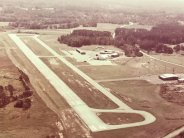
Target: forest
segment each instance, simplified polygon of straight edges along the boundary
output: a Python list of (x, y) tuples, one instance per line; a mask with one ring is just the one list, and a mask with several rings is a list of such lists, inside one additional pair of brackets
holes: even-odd
[(58, 38), (58, 41), (62, 43), (66, 44), (73, 47), (80, 47), (86, 45), (113, 45), (114, 40), (113, 39), (111, 33), (106, 31), (100, 31), (84, 30), (74, 30), (70, 35), (62, 36)]
[[(115, 39), (115, 45), (117, 46), (121, 46), (125, 44), (128, 44), (133, 45), (138, 44), (140, 48), (149, 52), (154, 51), (157, 53), (164, 53), (171, 54), (174, 52), (173, 49), (168, 45), (177, 45), (184, 42), (184, 26), (177, 24), (161, 24), (154, 27), (149, 31), (145, 29), (135, 29), (117, 28), (115, 31), (116, 36)], [(174, 50), (176, 49), (178, 48), (174, 48)]]
[[(181, 47), (179, 44), (184, 42), (184, 26), (177, 24), (160, 24), (150, 29), (152, 30), (141, 29), (137, 29), (117, 28), (115, 31), (115, 38), (113, 38), (111, 33), (106, 31), (102, 31), (82, 30), (74, 30), (71, 34), (64, 36), (60, 36), (57, 40), (61, 43), (63, 43), (73, 47), (79, 47), (87, 45), (114, 45), (124, 50), (126, 55), (129, 56), (142, 56), (141, 52), (140, 54), (140, 49), (147, 51), (148, 53), (150, 52), (163, 53), (172, 54), (173, 52), (177, 52), (184, 49), (182, 45)], [(173, 49), (170, 45), (176, 45)]]

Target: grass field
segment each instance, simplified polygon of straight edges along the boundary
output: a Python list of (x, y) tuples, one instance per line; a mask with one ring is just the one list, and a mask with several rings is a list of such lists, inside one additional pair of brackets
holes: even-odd
[[(123, 58), (116, 61), (114, 62), (118, 64), (118, 66), (83, 66), (79, 67), (80, 69), (96, 80), (111, 79), (127, 78), (132, 77), (138, 77), (144, 75), (157, 75), (165, 73), (184, 73), (184, 68), (173, 65), (159, 61), (154, 60), (150, 60), (150, 59), (146, 57), (143, 57), (139, 58)], [(180, 62), (179, 58), (178, 61), (179, 62)]]
[[(33, 102), (31, 107), (29, 110), (25, 110), (14, 108), (15, 101), (9, 104), (5, 107), (4, 108), (0, 108), (0, 132), (1, 130), (0, 137), (3, 138), (19, 138), (23, 137), (32, 138), (32, 137), (36, 138), (45, 137), (48, 135), (52, 134), (56, 134), (58, 130), (55, 124), (58, 119), (57, 115), (47, 107), (43, 101), (40, 98), (34, 90), (34, 93), (32, 97)], [(1, 77), (0, 80), (0, 85), (5, 86), (9, 84), (13, 85), (14, 89), (15, 89), (14, 94), (18, 95), (24, 91), (24, 89), (22, 83), (18, 80), (15, 79), (19, 77), (19, 73), (17, 69), (12, 63), (6, 54), (5, 50), (0, 50), (0, 63), (1, 61), (0, 68), (0, 76), (7, 76), (5, 77)]]
[(21, 37), (21, 39), (34, 53), (39, 56), (52, 56), (52, 54), (45, 49), (41, 49), (40, 51), (40, 46), (36, 41), (35, 42), (33, 38), (29, 37)]
[(86, 81), (84, 79), (74, 72), (60, 61), (59, 61), (56, 59), (55, 59), (58, 64), (53, 64), (50, 62), (51, 58), (42, 58), (42, 59), (57, 75), (73, 90), (88, 106), (92, 108), (101, 109), (113, 109), (118, 107), (117, 105), (110, 100), (95, 88), (92, 86)]
[(153, 55), (153, 57), (155, 57), (159, 59), (171, 62), (178, 64), (184, 65), (183, 59), (184, 61), (184, 56), (182, 55), (177, 54), (169, 55), (164, 54), (166, 55), (162, 54), (159, 54), (161, 55)]
[[(140, 110), (144, 110), (149, 112), (153, 114), (157, 118), (156, 122), (152, 123), (152, 124), (140, 127), (125, 129), (123, 134), (122, 135), (127, 138), (135, 137), (137, 138), (141, 137), (142, 138), (146, 138), (149, 136), (150, 138), (161, 137), (162, 137), (174, 129), (183, 125), (184, 121), (183, 115), (184, 111), (181, 111), (181, 106), (174, 104), (168, 102), (160, 97), (159, 92), (160, 86), (151, 84), (145, 81), (120, 81), (118, 82), (108, 82), (100, 83), (104, 86), (108, 88), (123, 100), (126, 101), (127, 104), (135, 109)], [(117, 130), (116, 133), (116, 137), (121, 136), (117, 134), (121, 132)], [(105, 134), (110, 138), (110, 134)]]
[(124, 114), (120, 113), (122, 114), (114, 113), (100, 113), (99, 117), (106, 123), (111, 125), (115, 125), (120, 124), (118, 125), (124, 124), (133, 123), (141, 121), (145, 120), (144, 119), (142, 116), (135, 114)]

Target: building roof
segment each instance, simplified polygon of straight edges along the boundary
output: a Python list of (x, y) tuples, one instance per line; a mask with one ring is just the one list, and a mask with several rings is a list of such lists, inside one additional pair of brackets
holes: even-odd
[(173, 74), (161, 74), (160, 77), (163, 78), (168, 78), (179, 77), (177, 75)]
[(184, 81), (184, 78), (180, 78), (177, 80)]

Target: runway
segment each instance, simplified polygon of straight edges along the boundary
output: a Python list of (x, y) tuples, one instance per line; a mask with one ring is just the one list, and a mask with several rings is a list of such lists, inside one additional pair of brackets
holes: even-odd
[[(134, 110), (120, 100), (103, 87), (96, 82), (72, 64), (65, 59), (65, 58), (61, 56), (42, 41), (36, 36), (33, 37), (40, 45), (41, 46), (48, 50), (54, 57), (56, 57), (75, 72), (78, 74), (96, 88), (102, 93), (119, 106), (119, 108), (117, 109), (110, 110), (96, 109), (92, 109), (88, 107), (86, 103), (79, 98), (80, 97), (75, 94), (76, 93), (70, 89), (57, 75), (36, 55), (35, 54), (16, 34), (9, 34), (9, 37), (14, 41), (16, 45), (24, 54), (38, 70), (49, 82), (56, 90), (67, 102), (74, 110), (89, 128), (92, 132), (96, 132), (100, 131), (111, 130), (115, 129), (133, 127), (140, 126), (149, 124), (154, 122), (156, 119), (154, 116), (147, 112), (143, 111)], [(120, 125), (109, 125), (104, 123), (96, 114), (97, 112), (101, 112), (122, 113), (133, 113), (138, 114), (144, 117), (146, 119), (143, 121), (139, 122)]]

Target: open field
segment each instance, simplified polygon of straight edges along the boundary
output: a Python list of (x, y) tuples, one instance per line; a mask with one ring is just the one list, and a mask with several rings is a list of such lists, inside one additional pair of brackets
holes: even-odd
[(80, 97), (89, 107), (99, 109), (111, 109), (118, 108), (118, 106), (102, 94), (96, 89), (92, 86), (86, 81), (77, 74), (72, 72), (72, 70), (70, 69), (60, 61), (56, 60), (58, 59), (53, 59), (59, 64), (53, 64), (48, 61), (52, 60), (48, 58), (43, 58), (45, 59), (42, 59), (58, 76)]
[[(143, 138), (147, 138), (149, 136), (150, 138), (161, 137), (162, 137), (170, 132), (175, 128), (177, 128), (183, 125), (184, 121), (183, 114), (183, 110), (181, 110), (182, 106), (167, 102), (167, 101), (160, 97), (160, 90), (159, 92), (160, 86), (158, 85), (154, 85), (147, 82), (138, 80), (139, 81), (128, 81), (110, 82), (106, 82), (102, 83), (102, 85), (110, 89), (118, 95), (123, 99), (126, 99), (126, 103), (131, 106), (132, 106), (136, 109), (143, 110), (150, 112), (155, 115), (157, 119), (156, 122), (147, 126), (132, 128), (128, 130), (124, 130), (124, 137), (130, 138), (133, 137), (139, 138), (139, 137)], [(109, 137), (113, 135), (104, 134), (104, 136), (111, 138)], [(118, 133), (118, 129), (117, 132), (115, 133)]]
[(114, 61), (119, 66), (79, 66), (80, 69), (89, 75), (94, 79), (96, 80), (111, 79), (127, 78), (134, 77), (138, 77), (144, 75), (157, 75), (165, 73), (182, 73), (184, 72), (183, 70), (184, 68), (173, 65), (159, 61), (155, 60), (152, 60), (147, 57), (144, 57), (140, 58), (122, 58), (118, 60)]
[(148, 25), (141, 25), (138, 23), (133, 23), (129, 22), (131, 23), (123, 25), (121, 27), (129, 29), (134, 29), (132, 28), (138, 29), (142, 29), (151, 30), (152, 28), (152, 26)]
[(178, 64), (184, 65), (183, 58), (184, 60), (184, 56), (183, 55), (175, 54), (171, 55), (161, 54), (159, 55), (152, 55), (153, 57), (163, 60), (171, 62)]
[(111, 113), (99, 113), (99, 116), (105, 123), (113, 125), (119, 124), (119, 125), (123, 124), (132, 123), (142, 121), (145, 119), (141, 116), (136, 114), (127, 114)]
[(4, 27), (9, 25), (9, 22), (0, 22), (0, 27)]
[(66, 35), (71, 33), (73, 31), (71, 30), (81, 29), (92, 30), (105, 31), (109, 31), (113, 33), (117, 27), (118, 27), (122, 26), (118, 24), (102, 23), (98, 23), (97, 26), (98, 27), (82, 27), (82, 26), (74, 28), (68, 29), (57, 29), (53, 30), (55, 29), (47, 30), (49, 29), (42, 30), (38, 29), (32, 30), (27, 29), (26, 31), (25, 29), (20, 31), (23, 33), (36, 33), (42, 35)]
[(184, 88), (183, 83), (178, 83), (180, 84), (175, 83), (175, 84), (166, 85), (162, 85), (160, 93), (161, 97), (162, 97), (169, 102), (170, 102), (180, 105), (184, 106)]
[[(17, 102), (13, 102), (9, 104), (3, 108), (0, 108), (0, 130), (1, 132), (0, 137), (3, 138), (10, 138), (8, 137), (14, 138), (23, 137), (32, 138), (32, 137), (36, 138), (45, 137), (52, 134), (57, 134), (58, 130), (56, 125), (54, 124), (57, 122), (58, 118), (56, 114), (48, 108), (45, 104), (40, 98), (34, 90), (34, 93), (32, 97), (31, 97), (33, 102), (31, 108), (27, 110), (17, 109), (19, 108), (14, 108), (14, 104)], [(1, 61), (0, 68), (0, 85), (5, 86), (9, 85), (10, 84), (14, 87), (15, 91), (14, 90), (14, 95), (18, 95), (22, 93), (24, 90), (22, 83), (18, 80), (20, 73), (19, 74), (18, 70), (12, 63), (8, 57), (6, 53), (5, 49), (1, 49), (0, 52), (0, 63)]]
[(28, 37), (21, 37), (21, 41), (22, 39), (24, 43), (28, 46), (29, 46), (30, 49), (39, 56), (51, 56), (53, 55), (46, 50), (42, 49), (40, 51), (39, 44), (34, 41), (33, 40), (31, 37), (27, 36)]

